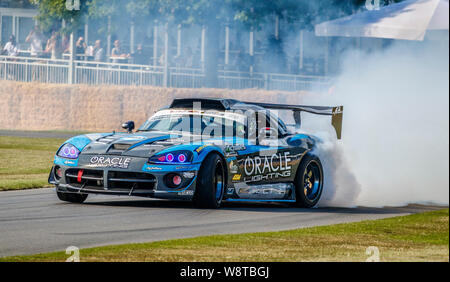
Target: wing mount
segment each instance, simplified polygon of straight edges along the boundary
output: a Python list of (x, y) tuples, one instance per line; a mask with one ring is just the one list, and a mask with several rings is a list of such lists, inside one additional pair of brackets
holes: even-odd
[(301, 112), (306, 112), (319, 115), (326, 115), (331, 116), (331, 123), (334, 128), (336, 133), (337, 139), (341, 139), (342, 135), (343, 106), (317, 106), (295, 105), (276, 104), (266, 103), (245, 102), (243, 103), (259, 106), (268, 109), (284, 110), (288, 110), (292, 111), (296, 127), (300, 129), (301, 123)]

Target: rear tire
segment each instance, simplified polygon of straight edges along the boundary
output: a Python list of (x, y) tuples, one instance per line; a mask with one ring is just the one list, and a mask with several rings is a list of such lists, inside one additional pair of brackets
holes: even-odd
[(88, 196), (88, 194), (81, 194), (71, 193), (57, 192), (57, 195), (60, 200), (63, 201), (74, 203), (83, 203), (86, 199)]
[(199, 208), (214, 209), (219, 208), (222, 202), (223, 197), (225, 188), (226, 178), (225, 165), (223, 160), (217, 153), (212, 153), (206, 157), (202, 164), (197, 177), (197, 183), (196, 189), (193, 200), (195, 206)]
[(306, 154), (303, 158), (300, 164), (295, 178), (296, 196), (296, 205), (300, 207), (308, 208), (312, 208), (319, 202), (323, 189), (323, 168), (320, 160), (317, 156), (310, 154)]

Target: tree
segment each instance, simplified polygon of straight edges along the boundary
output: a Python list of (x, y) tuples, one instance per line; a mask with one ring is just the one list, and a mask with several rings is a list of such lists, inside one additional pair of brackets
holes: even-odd
[(205, 26), (206, 30), (206, 35), (205, 72), (205, 86), (210, 87), (217, 87), (218, 83), (218, 79), (217, 70), (219, 54), (219, 36), (221, 26), (225, 23), (233, 23), (240, 24), (249, 29), (251, 28), (256, 29), (271, 15), (276, 13), (283, 17), (286, 11), (294, 7), (298, 10), (302, 7), (306, 6), (307, 1), (285, 0), (274, 0), (270, 1), (252, 0), (167, 0), (165, 1), (160, 1), (160, 13), (165, 16), (168, 20), (175, 23), (194, 24)]
[[(270, 16), (277, 15), (280, 19), (284, 19), (295, 27), (307, 29), (313, 29), (315, 23), (353, 13), (359, 7), (364, 6), (367, 0), (349, 0), (347, 1), (337, 0), (229, 0), (159, 0), (159, 14), (168, 20), (176, 23), (193, 24), (197, 24), (205, 26), (207, 31), (206, 42), (206, 59), (205, 71), (206, 77), (205, 86), (210, 87), (217, 87), (217, 60), (219, 56), (219, 33), (221, 25), (232, 22), (236, 24), (240, 24), (249, 29), (257, 29), (268, 20)], [(398, 2), (402, 0), (380, 0), (380, 4), (386, 4), (392, 2)]]
[[(87, 13), (87, 0), (79, 0), (80, 5), (79, 10), (75, 9), (68, 9), (67, 2), (66, 0), (30, 0), (30, 2), (38, 7), (38, 14), (36, 18), (41, 28), (45, 32), (54, 31), (59, 30), (60, 32), (65, 34), (77, 31), (78, 28), (84, 24), (85, 17)], [(64, 28), (60, 25), (63, 19), (66, 23)]]
[[(56, 21), (66, 20), (66, 32), (75, 30), (82, 25), (86, 15), (92, 18), (118, 17), (123, 18), (129, 18), (134, 21), (148, 22), (148, 17), (162, 21), (169, 24), (200, 25), (206, 27), (206, 45), (205, 70), (206, 76), (205, 85), (209, 87), (217, 87), (217, 69), (219, 53), (219, 40), (220, 28), (225, 24), (235, 24), (245, 28), (257, 30), (266, 22), (275, 15), (291, 24), (293, 29), (312, 29), (315, 23), (353, 13), (359, 7), (364, 6), (367, 0), (282, 0), (127, 0), (80, 0), (80, 10), (67, 10), (65, 4), (67, 0), (29, 0), (38, 5), (39, 13), (37, 18), (44, 30), (52, 30)], [(398, 2), (402, 0), (380, 0), (380, 4)]]
[(350, 13), (354, 7), (360, 5), (362, 0), (341, 1), (337, 0), (317, 0), (313, 1), (309, 0), (140, 0), (142, 6), (151, 7), (153, 10), (147, 14), (156, 14), (167, 22), (174, 24), (182, 24), (189, 25), (196, 24), (206, 27), (205, 58), (205, 86), (210, 87), (217, 87), (218, 83), (218, 75), (217, 70), (219, 54), (219, 41), (220, 28), (225, 24), (233, 24), (241, 26), (248, 30), (252, 29), (257, 30), (265, 23), (275, 15), (297, 27), (313, 29), (314, 20), (325, 18), (327, 19), (343, 12)]

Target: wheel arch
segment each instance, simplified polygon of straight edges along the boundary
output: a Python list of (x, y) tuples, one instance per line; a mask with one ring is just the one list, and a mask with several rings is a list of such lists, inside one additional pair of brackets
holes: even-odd
[(223, 163), (225, 176), (224, 178), (225, 183), (224, 188), (225, 190), (228, 184), (228, 164), (225, 157), (223, 153), (219, 148), (215, 147), (213, 148), (211, 148), (204, 156), (201, 161), (201, 166), (199, 167), (202, 167), (204, 160), (209, 156), (213, 154), (218, 154), (221, 159)]
[[(300, 184), (298, 182), (300, 179), (300, 175), (298, 174), (302, 173), (301, 169), (306, 169), (306, 163), (304, 166), (304, 161), (308, 162), (315, 160), (319, 167), (320, 172), (321, 186), (321, 190), (317, 200), (314, 204), (310, 206), (306, 206), (307, 207), (312, 207), (316, 205), (319, 201), (323, 190), (325, 178), (323, 165), (320, 157), (313, 151), (315, 150), (307, 150), (300, 160), (296, 171), (294, 183), (296, 188), (295, 189), (295, 193), (297, 205), (298, 205), (298, 200), (299, 195), (297, 195), (298, 191), (298, 186), (296, 186)], [(303, 204), (302, 207), (305, 207)]]

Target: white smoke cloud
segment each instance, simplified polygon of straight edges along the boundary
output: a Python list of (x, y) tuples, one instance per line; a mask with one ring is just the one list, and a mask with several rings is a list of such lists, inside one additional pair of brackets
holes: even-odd
[(325, 191), (320, 205), (345, 206), (354, 206), (358, 205), (371, 206), (405, 205), (409, 203), (431, 203), (448, 205), (449, 195), (449, 50), (447, 41), (433, 41), (418, 43), (404, 42), (396, 43), (389, 49), (370, 54), (354, 52), (347, 54), (341, 75), (337, 80), (331, 93), (310, 96), (302, 100), (302, 104), (344, 105), (343, 139), (336, 142), (333, 131), (319, 132), (329, 127), (329, 118), (318, 122), (316, 117), (304, 116), (304, 124), (324, 140), (319, 146), (326, 171)]

